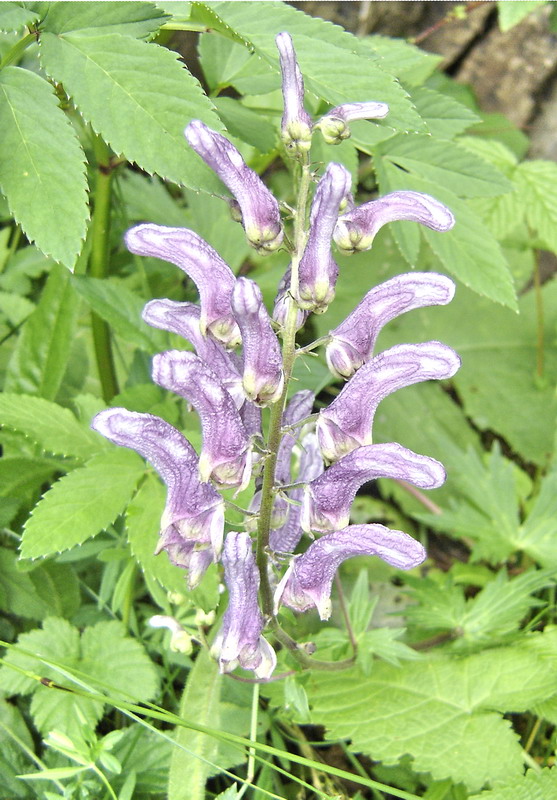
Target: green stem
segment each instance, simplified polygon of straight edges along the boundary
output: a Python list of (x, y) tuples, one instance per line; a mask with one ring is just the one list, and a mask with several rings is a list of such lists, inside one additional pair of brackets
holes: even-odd
[(0, 62), (0, 70), (7, 66), (18, 62), (26, 48), (31, 44), (37, 41), (37, 37), (36, 33), (29, 33), (21, 39), (8, 51)]
[[(101, 138), (94, 135), (94, 148), (97, 170), (94, 197), (94, 207), (92, 223), (92, 243), (89, 267), (91, 277), (103, 279), (109, 275), (109, 241), (112, 179), (113, 175), (109, 148)], [(111, 344), (110, 331), (108, 324), (92, 311), (91, 319), (93, 339), (98, 372), (104, 400), (108, 403), (119, 391)]]

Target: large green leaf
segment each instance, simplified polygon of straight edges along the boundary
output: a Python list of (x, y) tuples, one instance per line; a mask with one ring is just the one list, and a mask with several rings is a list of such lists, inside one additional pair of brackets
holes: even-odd
[(432, 135), (441, 139), (451, 139), (476, 123), (480, 122), (480, 118), (471, 110), (451, 97), (423, 86), (419, 86), (410, 92), (411, 98), (420, 114), (427, 124), (429, 131)]
[(144, 463), (136, 454), (126, 450), (112, 449), (108, 452), (94, 457), (83, 467), (73, 471), (55, 483), (38, 504), (26, 524), (22, 538), (21, 553), (23, 558), (37, 558), (72, 548), (103, 530), (123, 511), (144, 471)]
[(306, 15), (284, 3), (269, 2), (264, 5), (265, 14), (253, 14), (253, 3), (247, 2), (193, 3), (193, 8), (205, 15), (201, 18), (224, 35), (239, 36), (246, 46), (252, 48), (278, 71), (278, 54), (274, 37), (284, 29), (292, 35), (299, 63), (305, 79), (307, 89), (333, 105), (353, 101), (376, 100), (389, 103), (390, 111), (387, 124), (401, 130), (423, 130), (423, 124), (404, 91), (392, 76), (381, 68), (381, 61), (354, 37), (339, 27), (317, 18)]
[(0, 421), (2, 425), (19, 432), (22, 432), (45, 451), (56, 455), (71, 456), (82, 459), (86, 459), (99, 452), (107, 449), (109, 445), (104, 438), (76, 420), (75, 416), (67, 409), (41, 398), (24, 395), (4, 393), (0, 395)]
[(534, 160), (525, 162), (517, 167), (515, 174), (518, 195), (527, 220), (531, 228), (535, 230), (553, 252), (557, 252), (557, 164), (551, 161)]
[[(525, 775), (510, 780), (506, 780), (501, 785), (494, 789), (487, 790), (470, 798), (470, 800), (553, 800), (557, 795), (557, 768), (540, 770), (531, 768)], [(511, 5), (511, 3), (505, 2), (498, 5)]]
[(82, 725), (76, 707), (88, 723), (94, 726), (103, 713), (103, 705), (70, 693), (55, 691), (10, 668), (10, 664), (46, 677), (63, 686), (71, 687), (72, 683), (55, 669), (41, 663), (39, 656), (57, 662), (64, 668), (75, 669), (91, 679), (95, 689), (106, 689), (108, 697), (145, 702), (156, 693), (158, 681), (155, 670), (144, 650), (138, 642), (126, 636), (123, 626), (118, 622), (101, 622), (86, 629), (80, 637), (80, 631), (61, 618), (51, 617), (44, 621), (42, 629), (36, 629), (19, 636), (17, 645), (35, 655), (25, 655), (15, 650), (10, 650), (0, 671), (0, 684), (10, 693), (33, 693), (31, 711), (36, 725), (43, 734), (55, 728), (71, 736), (81, 737)]
[[(443, 268), (455, 276), (474, 291), (513, 309), (517, 308), (515, 290), (511, 274), (499, 244), (474, 211), (462, 200), (444, 186), (432, 183), (402, 170), (390, 163), (378, 163), (378, 177), (382, 192), (397, 190), (412, 190), (432, 195), (450, 208), (456, 219), (455, 228), (445, 233), (439, 233), (421, 225), (421, 233), (441, 263)], [(408, 222), (392, 223), (396, 233), (401, 231), (402, 226), (416, 225)], [(402, 244), (401, 249), (406, 256), (408, 245)]]
[(50, 273), (38, 305), (33, 313), (26, 321), (8, 367), (4, 391), (39, 396), (52, 401), (56, 398), (67, 367), (67, 363), (74, 338), (79, 308), (79, 302), (71, 282), (71, 276), (66, 269), (56, 266)]
[[(516, 646), (487, 651), (456, 660), (442, 655), (404, 663), (397, 667), (377, 662), (368, 678), (355, 669), (342, 673), (342, 679), (335, 673), (313, 673), (306, 686), (314, 723), (327, 726), (327, 737), (351, 739), (353, 749), (388, 764), (394, 764), (407, 753), (412, 757), (414, 770), (430, 772), (435, 779), (451, 778), (455, 783), (462, 782), (472, 791), (479, 791), (485, 783), (510, 779), (522, 773), (522, 753), (517, 736), (500, 713), (524, 711), (540, 700), (557, 692), (557, 676), (550, 666), (554, 654), (551, 649), (538, 651), (536, 639), (542, 639), (543, 635), (536, 635)], [(547, 637), (554, 640), (555, 631)]]
[(193, 188), (221, 192), (223, 187), (212, 172), (187, 145), (183, 133), (184, 128), (194, 118), (199, 118), (211, 127), (219, 130), (223, 127), (198, 82), (178, 60), (177, 54), (158, 46), (115, 33), (94, 35), (77, 32), (56, 35), (46, 31), (41, 37), (40, 46), (41, 62), (48, 75), (56, 81), (62, 83), (83, 116), (116, 152), (135, 162), (146, 171)]
[(0, 72), (0, 191), (7, 196), (10, 210), (28, 237), (44, 252), (71, 269), (74, 265), (85, 235), (88, 216), (84, 155), (70, 122), (59, 107), (52, 87), (36, 73), (17, 67), (7, 67)]
[(99, 8), (95, 3), (85, 2), (60, 2), (50, 3), (48, 10), (41, 23), (41, 29), (58, 35), (79, 30), (88, 29), (93, 33), (117, 33), (136, 38), (148, 38), (158, 30), (168, 17), (154, 3), (148, 2), (112, 2), (103, 2), (102, 13), (99, 13)]
[(11, 2), (3, 2), (0, 6), (0, 31), (17, 31), (23, 27), (39, 20), (39, 15), (33, 11), (24, 7), (22, 4)]

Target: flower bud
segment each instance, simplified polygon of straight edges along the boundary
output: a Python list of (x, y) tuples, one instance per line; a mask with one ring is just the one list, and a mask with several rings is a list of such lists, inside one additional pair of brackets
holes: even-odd
[(281, 124), (281, 139), (288, 150), (296, 154), (306, 152), (311, 148), (312, 128), (312, 122), (310, 117), (303, 107), (304, 95), (304, 89), (303, 78), (297, 60), (291, 37), (287, 32), (281, 32), (275, 39), (279, 54), (282, 79), (282, 90), (284, 102), (284, 111)]
[(332, 109), (320, 119), (316, 125), (320, 130), (327, 144), (337, 144), (350, 137), (351, 133), (347, 123), (353, 120), (364, 119), (382, 119), (390, 112), (387, 104), (378, 102), (344, 103)]

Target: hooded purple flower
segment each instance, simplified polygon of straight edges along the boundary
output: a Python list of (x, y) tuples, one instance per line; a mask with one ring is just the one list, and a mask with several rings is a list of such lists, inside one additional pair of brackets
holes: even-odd
[(434, 273), (424, 273), (414, 272), (400, 275), (379, 285), (367, 293), (363, 299), (341, 324), (330, 333), (331, 340), (326, 349), (327, 362), (331, 370), (337, 377), (348, 378), (364, 363), (371, 357), (377, 337), (385, 324), (404, 313), (417, 308), (434, 305), (444, 305), (450, 302), (454, 295), (455, 285), (448, 277)]
[(351, 183), (350, 173), (340, 164), (330, 163), (318, 184), (313, 200), (311, 211), (311, 224), (308, 240), (298, 268), (298, 286), (296, 298), (300, 308), (322, 314), (333, 299), (339, 269), (331, 255), (331, 240), (338, 217), (339, 209), (343, 200), (350, 191)]
[(241, 333), (243, 346), (243, 386), (247, 397), (258, 406), (269, 406), (280, 398), (284, 384), (284, 376), (282, 368), (282, 356), (278, 340), (271, 326), (271, 322), (263, 302), (261, 291), (255, 282), (247, 278), (241, 277), (236, 282), (233, 294), (232, 304)]
[(375, 412), (380, 401), (397, 390), (425, 380), (440, 380), (452, 377), (460, 366), (460, 359), (453, 349), (439, 342), (432, 341), (418, 344), (404, 344), (396, 346), (376, 356), (359, 369), (329, 406), (320, 412), (317, 424), (317, 431), (322, 452), (327, 460), (334, 461), (358, 447), (372, 443), (372, 429)]
[(351, 506), (357, 491), (364, 483), (381, 478), (388, 478), (407, 481), (423, 489), (437, 488), (444, 483), (446, 475), (442, 464), (431, 458), (417, 454), (396, 443), (370, 445), (360, 447), (342, 458), (330, 467), (307, 486), (304, 493), (301, 522), (303, 530), (323, 532), (345, 528), (349, 523)]
[(275, 614), (281, 603), (299, 611), (304, 611), (315, 605), (322, 620), (329, 619), (332, 609), (330, 597), (332, 584), (336, 571), (344, 560), (357, 556), (378, 556), (392, 566), (399, 569), (408, 570), (420, 564), (426, 557), (426, 553), (421, 544), (403, 532), (389, 529), (380, 524), (364, 524), (350, 526), (342, 530), (324, 535), (314, 542), (303, 555), (294, 556), (288, 569), (279, 584), (275, 593)]
[(207, 481), (211, 478), (220, 488), (237, 487), (244, 489), (249, 482), (251, 471), (251, 449), (249, 439), (242, 424), (238, 411), (230, 395), (224, 388), (216, 375), (207, 364), (191, 352), (168, 351), (153, 357), (153, 380), (162, 387), (182, 396), (194, 406), (200, 417), (203, 435), (203, 445), (199, 461), (199, 474), (202, 481)]
[(92, 423), (92, 427), (115, 444), (133, 449), (148, 461), (160, 475), (168, 489), (167, 499), (161, 522), (161, 538), (156, 552), (166, 549), (173, 563), (190, 570), (189, 578), (190, 586), (197, 583), (209, 564), (219, 555), (222, 545), (224, 522), (224, 503), (217, 491), (211, 485), (199, 482), (197, 454), (185, 437), (167, 422), (150, 414), (132, 412), (122, 408), (109, 408), (97, 414)]
[(291, 37), (286, 31), (278, 34), (275, 40), (279, 53), (282, 81), (282, 90), (284, 102), (284, 111), (281, 123), (281, 138), (287, 148), (295, 152), (308, 152), (311, 146), (312, 120), (304, 108), (304, 89), (303, 78), (297, 60)]
[(370, 249), (374, 238), (380, 228), (387, 223), (397, 221), (414, 221), (440, 232), (450, 231), (454, 224), (454, 217), (447, 207), (429, 195), (412, 191), (395, 191), (380, 198), (366, 203), (341, 216), (338, 221), (334, 233), (334, 240), (341, 251), (351, 253)]
[(209, 364), (233, 399), (238, 409), (243, 405), (245, 398), (242, 387), (242, 378), (234, 363), (234, 354), (227, 352), (222, 345), (212, 338), (202, 335), (200, 328), (201, 311), (199, 307), (193, 303), (177, 302), (167, 299), (156, 299), (147, 303), (142, 314), (142, 319), (151, 326), (177, 334), (193, 344), (197, 354), (202, 360)]
[(251, 539), (247, 533), (237, 532), (229, 532), (226, 537), (222, 559), (229, 596), (229, 603), (223, 618), (222, 628), (215, 640), (212, 651), (218, 659), (221, 672), (230, 672), (239, 665), (245, 669), (252, 669), (258, 678), (269, 678), (276, 665), (276, 656), (273, 649), (261, 634), (265, 623), (258, 604), (258, 592), (260, 579), (253, 552)]
[[(286, 521), (280, 528), (271, 531), (269, 542), (271, 550), (281, 553), (290, 553), (295, 549), (303, 533), (300, 522), (301, 518), (304, 489), (300, 487), (289, 489), (288, 496), (290, 502)], [(323, 472), (323, 461), (319, 447), (317, 437), (314, 433), (307, 433), (300, 443), (301, 453), (299, 471), (295, 482), (304, 483), (311, 482)]]
[(189, 144), (214, 171), (232, 194), (237, 202), (241, 212), (243, 225), (249, 243), (261, 253), (272, 252), (279, 248), (283, 239), (283, 232), (281, 224), (279, 207), (277, 201), (255, 172), (247, 166), (239, 152), (230, 141), (220, 134), (210, 129), (200, 120), (193, 120), (186, 128), (185, 135)]
[(231, 309), (231, 298), (235, 280), (234, 274), (213, 248), (194, 232), (184, 228), (174, 228), (151, 224), (143, 224), (129, 230), (124, 238), (131, 253), (158, 258), (174, 264), (184, 271), (195, 283), (200, 294), (201, 312), (199, 324), (202, 335), (210, 331), (214, 337), (231, 349), (240, 342), (240, 334)]
[(320, 119), (316, 125), (321, 131), (327, 144), (337, 144), (350, 137), (351, 133), (347, 123), (354, 120), (369, 119), (380, 119), (386, 117), (390, 109), (387, 104), (379, 102), (356, 102), (343, 104), (332, 109)]

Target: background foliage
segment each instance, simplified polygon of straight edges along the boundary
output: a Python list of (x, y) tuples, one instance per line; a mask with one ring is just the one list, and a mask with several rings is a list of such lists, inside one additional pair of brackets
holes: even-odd
[[(555, 466), (556, 285), (539, 277), (538, 252), (557, 252), (557, 166), (552, 161), (524, 160), (529, 140), (509, 122), (490, 130), (472, 95), (438, 71), (439, 59), (402, 40), (370, 36), (361, 39), (277, 1), (266, 3), (262, 14), (247, 2), (18, 3), (0, 4), (0, 297), (2, 458), (0, 462), (0, 635), (7, 645), (0, 673), (0, 796), (23, 798), (237, 798), (246, 772), (246, 742), (254, 710), (259, 709), (253, 797), (426, 797), (430, 800), (554, 798), (557, 786), (553, 765), (557, 716), (555, 577), (557, 566), (557, 474)], [(361, 200), (401, 188), (429, 192), (453, 209), (458, 225), (443, 237), (404, 222), (382, 230), (371, 253), (342, 259), (336, 299), (327, 316), (313, 319), (303, 336), (322, 335), (341, 321), (371, 286), (412, 267), (449, 273), (458, 281), (457, 299), (448, 307), (413, 312), (387, 327), (379, 346), (438, 338), (457, 349), (464, 363), (450, 386), (424, 385), (408, 388), (382, 402), (375, 422), (379, 437), (439, 458), (447, 465), (449, 480), (424, 503), (388, 481), (355, 502), (354, 522), (379, 521), (413, 532), (426, 542), (430, 556), (425, 572), (402, 577), (373, 559), (348, 562), (342, 576), (359, 653), (358, 666), (344, 674), (296, 674), (262, 687), (259, 707), (251, 685), (220, 676), (204, 649), (175, 653), (168, 633), (148, 627), (152, 614), (171, 614), (195, 637), (209, 636), (206, 613), (223, 611), (215, 570), (195, 592), (187, 592), (180, 570), (153, 554), (165, 490), (139, 457), (111, 445), (88, 428), (92, 415), (108, 404), (155, 413), (199, 439), (194, 418), (172, 397), (150, 382), (150, 356), (178, 342), (141, 322), (141, 308), (151, 297), (195, 298), (166, 263), (132, 256), (122, 246), (122, 232), (138, 220), (191, 227), (205, 237), (231, 266), (258, 279), (269, 304), (286, 263), (282, 252), (263, 261), (247, 249), (241, 229), (230, 221), (222, 186), (187, 145), (181, 131), (193, 117), (227, 134), (282, 200), (290, 203), (287, 159), (282, 161), (278, 135), (281, 111), (280, 80), (274, 36), (286, 29), (293, 37), (308, 91), (308, 110), (317, 115), (340, 102), (371, 99), (388, 102), (392, 111), (381, 123), (354, 122), (352, 138), (331, 149), (316, 138), (311, 155), (317, 173), (332, 159), (349, 168)], [(350, 641), (339, 616), (323, 629), (313, 618), (290, 620), (298, 638), (311, 638), (326, 657), (341, 658), (349, 652)], [(199, 31), (198, 53), (204, 88), (166, 43), (174, 29)], [(336, 390), (322, 360), (311, 360), (298, 373), (298, 387), (318, 391), (323, 404)], [(499, 3), (501, 28), (515, 25), (539, 3)]]

